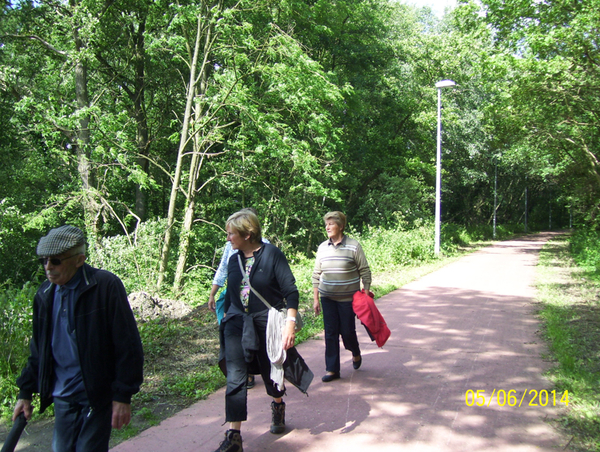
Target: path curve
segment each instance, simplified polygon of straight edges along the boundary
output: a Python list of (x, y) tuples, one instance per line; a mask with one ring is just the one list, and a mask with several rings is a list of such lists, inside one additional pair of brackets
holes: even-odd
[[(322, 337), (300, 344), (299, 350), (316, 375), (307, 398), (292, 387), (287, 398), (287, 432), (281, 435), (270, 434), (270, 401), (259, 381), (249, 393), (249, 420), (243, 424), (244, 451), (294, 452), (351, 451), (467, 451), (508, 451), (512, 452), (551, 451), (563, 448), (567, 441), (548, 424), (547, 419), (557, 416), (562, 408), (559, 399), (545, 407), (528, 405), (535, 391), (550, 390), (551, 385), (542, 375), (549, 365), (540, 358), (545, 351), (535, 311), (533, 282), (540, 248), (556, 233), (542, 233), (499, 243), (464, 257), (449, 265), (379, 299), (377, 303), (393, 334), (382, 350), (369, 340), (362, 326), (357, 325), (363, 354), (363, 366), (357, 372), (352, 369), (350, 352), (344, 352), (342, 362), (342, 380), (322, 384), (320, 377), (324, 372), (324, 346)], [(112, 452), (199, 452), (216, 450), (224, 433), (224, 388), (213, 395), (112, 449)], [(468, 390), (485, 390), (486, 404), (494, 389), (512, 393), (519, 399), (528, 391), (520, 407), (499, 406), (496, 395), (489, 406), (467, 406), (465, 395)]]

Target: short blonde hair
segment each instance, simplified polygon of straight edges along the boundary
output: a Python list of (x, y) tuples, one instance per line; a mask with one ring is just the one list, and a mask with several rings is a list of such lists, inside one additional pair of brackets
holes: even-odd
[(262, 236), (261, 227), (257, 215), (250, 209), (243, 209), (233, 214), (227, 219), (226, 226), (230, 227), (243, 236), (248, 236), (251, 243), (262, 243)]
[(341, 230), (343, 232), (345, 228), (347, 223), (346, 217), (342, 212), (338, 211), (331, 211), (324, 215), (323, 219), (325, 223), (330, 220), (335, 222)]

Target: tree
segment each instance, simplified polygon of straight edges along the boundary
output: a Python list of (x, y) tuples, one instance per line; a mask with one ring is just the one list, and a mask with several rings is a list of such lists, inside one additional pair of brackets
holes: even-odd
[[(245, 196), (247, 188), (253, 199), (266, 201), (267, 208), (278, 206), (283, 193), (288, 196), (298, 190), (299, 200), (291, 205), (297, 208), (301, 199), (311, 207), (324, 191), (322, 183), (331, 172), (327, 169), (328, 155), (335, 144), (334, 128), (329, 118), (328, 108), (341, 100), (338, 90), (327, 78), (318, 64), (308, 58), (295, 40), (270, 20), (269, 4), (239, 2), (228, 4), (219, 2), (212, 4), (204, 3), (180, 23), (185, 45), (180, 52), (176, 46), (173, 51), (185, 57), (189, 67), (188, 81), (186, 85), (186, 106), (183, 118), (177, 162), (170, 197), (167, 232), (164, 240), (158, 286), (165, 280), (175, 223), (178, 194), (182, 192), (185, 196), (183, 220), (179, 232), (179, 247), (173, 287), (176, 292), (181, 289), (189, 252), (190, 238), (200, 193), (212, 184), (233, 187), (225, 197)], [(300, 218), (297, 211), (290, 217), (290, 205), (283, 207), (284, 218)], [(195, 34), (187, 36), (189, 20), (196, 20)], [(184, 175), (187, 179), (187, 188), (181, 184)]]
[(510, 117), (514, 129), (521, 137), (520, 148), (529, 154), (534, 166), (532, 170), (550, 184), (557, 184), (584, 218), (598, 224), (600, 178), (598, 156), (598, 89), (600, 85), (599, 49), (594, 37), (598, 35), (599, 13), (600, 3), (596, 0), (581, 2), (569, 0), (554, 0), (546, 2), (526, 2), (512, 3), (499, 0), (484, 1), (487, 22), (497, 30), (496, 41), (499, 47), (511, 52), (514, 77), (510, 84)]

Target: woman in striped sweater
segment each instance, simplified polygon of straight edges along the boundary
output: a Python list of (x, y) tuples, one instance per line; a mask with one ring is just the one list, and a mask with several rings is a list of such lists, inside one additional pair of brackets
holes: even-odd
[(366, 292), (370, 291), (371, 273), (367, 260), (360, 244), (357, 240), (348, 237), (343, 233), (346, 226), (346, 217), (341, 211), (328, 212), (324, 217), (325, 227), (328, 238), (318, 248), (312, 280), (314, 292), (314, 314), (319, 315), (322, 309), (325, 332), (325, 352), (326, 372), (321, 381), (328, 382), (340, 378), (340, 353), (339, 336), (341, 335), (344, 347), (352, 352), (354, 369), (361, 367), (362, 359), (355, 326), (355, 316), (352, 306), (353, 294), (360, 289), (360, 280)]

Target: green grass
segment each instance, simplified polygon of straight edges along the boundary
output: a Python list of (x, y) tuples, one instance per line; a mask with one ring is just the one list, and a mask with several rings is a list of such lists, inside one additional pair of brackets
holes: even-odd
[[(550, 350), (549, 359), (554, 363), (547, 375), (555, 385), (558, 393), (569, 392), (569, 404), (558, 422), (570, 438), (569, 448), (578, 451), (600, 451), (600, 398), (598, 390), (600, 386), (600, 306), (598, 298), (599, 283), (594, 268), (577, 264), (570, 250), (569, 237), (565, 236), (545, 245), (540, 255), (537, 286), (540, 302), (542, 306), (540, 313), (543, 323), (543, 331)], [(580, 255), (575, 254), (580, 264), (585, 264)], [(588, 249), (587, 254), (597, 256)]]

